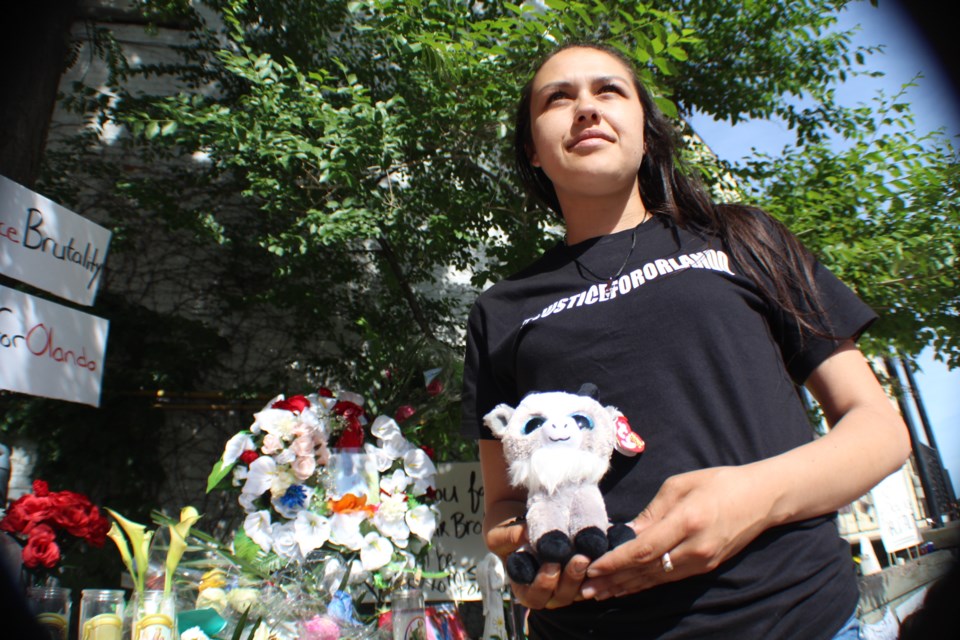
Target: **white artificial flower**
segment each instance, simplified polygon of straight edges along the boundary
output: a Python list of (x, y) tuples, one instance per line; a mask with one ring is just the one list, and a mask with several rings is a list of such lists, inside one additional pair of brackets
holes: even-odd
[(285, 441), (292, 439), (292, 433), (298, 421), (298, 417), (293, 413), (289, 411), (281, 409), (272, 409), (268, 408), (254, 415), (255, 421), (251, 428), (254, 433), (264, 432), (278, 437)]
[(381, 415), (376, 418), (372, 424), (370, 431), (373, 436), (380, 439), (385, 439), (395, 434), (401, 434), (400, 428), (394, 419)]
[(404, 468), (406, 472), (411, 478), (418, 479), (432, 478), (437, 472), (435, 465), (423, 449), (413, 447), (404, 454), (403, 458)]
[(366, 518), (366, 514), (362, 512), (355, 512), (351, 513), (336, 513), (330, 518), (331, 527), (330, 542), (347, 548), (353, 550), (358, 550), (361, 546), (363, 542), (363, 537), (360, 531), (360, 525)]
[(390, 495), (402, 493), (410, 483), (410, 479), (402, 469), (395, 469), (392, 474), (382, 478), (380, 482), (380, 489)]
[(364, 446), (365, 453), (371, 458), (378, 471), (382, 473), (387, 471), (393, 464), (394, 458), (390, 457), (385, 450), (369, 443), (365, 443)]
[(240, 493), (238, 500), (239, 504), (243, 507), (244, 511), (249, 514), (258, 510), (256, 503), (258, 496), (252, 494)]
[(286, 495), (286, 491), (280, 495), (273, 495), (271, 499), (271, 504), (275, 511), (288, 520), (292, 520), (309, 505), (312, 500), (315, 490), (308, 486), (301, 484), (292, 486), (300, 486), (304, 497), (302, 502), (290, 504), (290, 501), (283, 501)]
[(394, 494), (381, 500), (376, 513), (373, 518), (373, 522), (379, 531), (393, 540), (400, 546), (405, 546), (405, 541), (409, 538), (410, 530), (405, 520), (408, 508), (405, 498), (402, 494)]
[(416, 448), (399, 433), (391, 434), (386, 438), (377, 440), (387, 456), (394, 460), (401, 458), (408, 452)]
[(370, 532), (364, 537), (360, 552), (360, 558), (363, 569), (370, 572), (378, 570), (390, 562), (393, 554), (393, 546), (391, 542), (375, 532)]
[(305, 557), (312, 551), (323, 546), (331, 536), (331, 523), (329, 518), (314, 513), (305, 509), (297, 514), (294, 524), (295, 537), (301, 553)]
[(358, 585), (367, 581), (369, 577), (369, 573), (364, 568), (361, 561), (358, 558), (352, 561), (350, 568), (350, 573), (348, 579), (348, 585)]
[(363, 407), (365, 400), (363, 396), (359, 394), (352, 392), (348, 391), (344, 391), (339, 394), (337, 400), (342, 401), (346, 401), (351, 402), (361, 407)]
[(291, 469), (287, 468), (278, 467), (276, 474), (271, 478), (272, 482), (269, 488), (272, 496), (283, 496), (290, 486), (298, 482)]
[(225, 446), (224, 452), (222, 456), (222, 466), (227, 466), (236, 462), (244, 451), (251, 450), (255, 450), (256, 446), (250, 434), (245, 432), (240, 432), (229, 439)]
[(244, 530), (248, 537), (252, 540), (262, 549), (266, 552), (270, 551), (273, 543), (272, 540), (271, 519), (269, 511), (262, 510), (250, 514), (245, 518), (243, 526)]
[(248, 471), (247, 467), (243, 466), (237, 466), (233, 468), (232, 485), (236, 487), (242, 485), (248, 476)]
[(197, 626), (188, 629), (180, 634), (180, 640), (210, 640), (208, 636)]
[(303, 559), (297, 542), (294, 524), (293, 521), (281, 524), (277, 523), (272, 524), (273, 548), (274, 552), (282, 558), (297, 562), (299, 562)]
[(194, 609), (211, 608), (218, 612), (217, 613), (222, 615), (228, 604), (227, 595), (224, 589), (217, 587), (209, 587), (201, 591), (198, 595)]
[(261, 456), (255, 460), (250, 464), (248, 474), (243, 488), (242, 493), (259, 496), (272, 487), (277, 475), (277, 465), (275, 460), (269, 456)]
[(415, 535), (426, 541), (430, 541), (435, 532), (437, 525), (436, 513), (432, 508), (426, 505), (420, 505), (408, 511), (405, 516), (405, 522), (411, 532)]

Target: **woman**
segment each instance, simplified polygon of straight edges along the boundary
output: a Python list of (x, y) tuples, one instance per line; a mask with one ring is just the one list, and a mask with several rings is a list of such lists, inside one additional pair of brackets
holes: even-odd
[[(516, 148), (521, 175), (534, 193), (563, 217), (567, 238), (525, 270), (485, 291), (472, 308), (468, 329), (462, 432), (479, 439), (486, 508), (484, 531), (487, 545), (502, 558), (525, 542), (525, 495), (508, 484), (502, 447), (481, 424), (482, 416), (500, 402), (514, 406), (528, 391), (575, 390), (585, 381), (598, 385), (602, 403), (619, 407), (646, 442), (646, 452), (634, 459), (616, 455), (601, 487), (612, 521), (630, 522), (638, 537), (592, 562), (578, 555), (564, 566), (544, 564), (530, 586), (512, 585), (518, 599), (531, 609), (530, 635), (546, 638), (856, 638), (857, 583), (848, 545), (838, 536), (832, 512), (860, 496), (903, 463), (910, 450), (906, 430), (853, 341), (876, 317), (855, 295), (818, 264), (783, 227), (756, 209), (715, 205), (674, 167), (673, 133), (626, 61), (614, 52), (593, 44), (560, 48), (545, 60), (525, 89), (517, 115)], [(814, 441), (795, 384), (804, 384), (821, 404), (832, 430)]]

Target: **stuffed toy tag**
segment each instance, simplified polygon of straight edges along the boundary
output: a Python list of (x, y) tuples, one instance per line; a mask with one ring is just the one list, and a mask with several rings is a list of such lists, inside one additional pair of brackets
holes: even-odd
[(616, 438), (615, 447), (617, 451), (626, 456), (631, 457), (643, 452), (645, 448), (645, 442), (632, 429), (626, 417), (621, 414), (616, 421)]

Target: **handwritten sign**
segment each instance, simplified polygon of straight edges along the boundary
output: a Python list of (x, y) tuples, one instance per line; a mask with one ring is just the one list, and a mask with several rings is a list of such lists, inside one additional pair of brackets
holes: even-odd
[(477, 583), (477, 566), (488, 553), (482, 535), (483, 493), (479, 462), (440, 463), (437, 478), (441, 517), (433, 541), (426, 567), (426, 571), (448, 571), (450, 576), (441, 580), (429, 580), (426, 586), (428, 600), (447, 600), (462, 601), (481, 600), (481, 593)]
[(0, 285), (0, 388), (41, 396), (99, 406), (103, 367), (109, 322), (103, 319), (50, 302)]
[(110, 231), (93, 223), (50, 200), (0, 175), (0, 273), (82, 305), (92, 305), (100, 282), (111, 236)]
[(889, 554), (921, 543), (922, 539), (914, 515), (906, 484), (908, 480), (902, 469), (887, 477), (870, 491), (875, 504), (883, 546)]

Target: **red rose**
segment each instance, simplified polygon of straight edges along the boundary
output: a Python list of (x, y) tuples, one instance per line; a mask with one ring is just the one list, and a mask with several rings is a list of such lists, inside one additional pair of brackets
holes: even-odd
[(107, 518), (100, 513), (98, 508), (94, 505), (93, 510), (93, 517), (91, 520), (90, 526), (84, 539), (93, 546), (98, 547), (102, 547), (107, 538), (107, 533), (111, 527), (110, 522)]
[(14, 501), (7, 511), (6, 515), (0, 523), (0, 529), (13, 533), (28, 533), (36, 526), (50, 518), (52, 507), (50, 497), (39, 497), (33, 494), (26, 494)]
[(255, 460), (260, 456), (256, 451), (252, 450), (245, 450), (240, 454), (239, 459), (242, 463), (248, 466)]
[(357, 418), (361, 417), (364, 413), (364, 410), (357, 404), (349, 401), (341, 400), (336, 403), (333, 408), (333, 412), (348, 419)]
[(42, 524), (33, 528), (22, 553), (24, 565), (29, 568), (35, 568), (41, 565), (48, 569), (53, 568), (60, 559), (60, 550), (56, 543), (53, 528)]
[(444, 386), (440, 379), (435, 379), (426, 386), (426, 391), (431, 397), (436, 396), (443, 392)]
[(81, 494), (69, 491), (62, 491), (51, 494), (52, 508), (52, 522), (72, 535), (83, 538), (87, 537), (96, 524), (97, 520), (101, 517), (98, 510), (87, 497)]
[(296, 413), (300, 413), (311, 405), (310, 401), (303, 395), (296, 395), (284, 400), (275, 401), (270, 408), (287, 410)]
[(408, 419), (413, 416), (416, 412), (415, 408), (410, 405), (401, 405), (396, 411), (394, 417), (395, 421), (399, 423), (404, 421)]
[(33, 481), (32, 485), (33, 487), (33, 493), (38, 497), (46, 497), (49, 493), (49, 486), (47, 482), (39, 479)]
[(334, 396), (333, 392), (328, 388), (324, 387), (320, 387), (317, 391), (317, 395), (320, 397), (333, 398)]
[(335, 446), (339, 448), (359, 448), (363, 446), (364, 440), (364, 431), (362, 426), (357, 418), (348, 418), (347, 428), (341, 434), (337, 441)]

